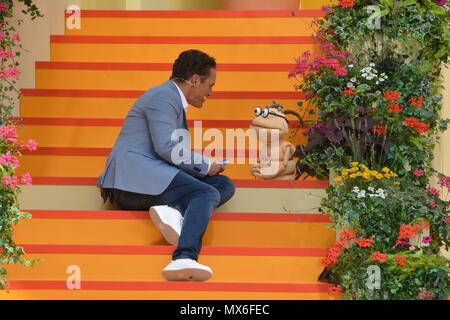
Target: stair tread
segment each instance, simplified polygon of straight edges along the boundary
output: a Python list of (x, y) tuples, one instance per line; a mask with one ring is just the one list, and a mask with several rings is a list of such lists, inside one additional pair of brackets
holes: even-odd
[[(98, 219), (143, 220), (148, 220), (149, 216), (147, 211), (108, 210), (43, 210), (23, 209), (21, 210), (32, 214), (34, 219)], [(326, 223), (331, 222), (330, 217), (324, 214), (310, 213), (258, 213), (236, 212), (214, 212), (212, 216), (211, 220), (216, 221), (242, 221), (265, 222), (309, 222)]]
[[(300, 17), (322, 17), (325, 15), (325, 11), (317, 9), (287, 10), (85, 10), (81, 9), (80, 13), (83, 18), (156, 18), (240, 18), (275, 18), (292, 17), (293, 14)], [(70, 17), (72, 13), (66, 11), (64, 16)]]
[[(17, 244), (23, 247), (28, 254), (46, 253), (55, 254), (104, 254), (127, 255), (149, 255), (172, 254), (174, 247), (165, 245), (85, 245), (46, 244)], [(326, 255), (327, 248), (293, 248), (283, 247), (279, 248), (265, 247), (228, 247), (202, 246), (201, 255), (218, 255), (222, 256), (226, 255), (237, 256), (291, 256), (314, 257), (322, 257)]]

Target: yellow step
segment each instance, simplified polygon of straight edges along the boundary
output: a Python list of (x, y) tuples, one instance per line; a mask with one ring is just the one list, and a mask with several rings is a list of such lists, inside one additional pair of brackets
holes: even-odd
[[(81, 211), (25, 210), (33, 215), (32, 219), (23, 221), (15, 228), (14, 239), (17, 243), (73, 244), (94, 245), (162, 245), (167, 244), (148, 216), (148, 212), (118, 211)], [(255, 213), (225, 213), (215, 212), (203, 239), (203, 245), (208, 246), (237, 247), (290, 247), (327, 248), (333, 245), (335, 238), (334, 230), (328, 227), (332, 224), (327, 216), (311, 214)]]
[[(125, 118), (131, 108), (137, 99), (135, 98), (97, 98), (75, 97), (53, 97), (23, 96), (20, 103), (20, 116), (25, 117), (66, 118)], [(214, 99), (210, 99), (205, 103), (204, 107), (200, 109), (192, 107), (189, 108), (187, 114), (188, 119), (211, 120), (250, 120), (254, 118), (254, 109), (258, 106), (265, 106), (271, 104), (272, 100), (275, 100), (287, 109), (298, 111), (301, 115), (305, 114), (305, 121), (315, 120), (315, 116), (310, 116), (307, 112), (305, 113), (306, 105), (300, 109), (296, 104), (301, 99)]]
[(296, 40), (291, 43), (239, 43), (235, 40), (235, 43), (194, 43), (199, 41), (191, 41), (187, 43), (144, 43), (133, 43), (134, 39), (113, 36), (109, 38), (89, 36), (51, 36), (51, 61), (105, 62), (168, 63), (173, 63), (180, 53), (189, 49), (195, 49), (203, 51), (216, 58), (217, 64), (234, 63), (265, 63), (269, 64), (280, 63), (295, 63), (295, 59), (299, 57), (305, 50), (314, 53), (319, 52), (319, 48), (309, 40)]
[[(39, 177), (97, 177), (103, 172), (107, 160), (107, 156), (68, 156), (46, 155), (25, 155), (20, 158), (20, 166), (17, 170), (17, 174), (23, 174), (29, 172), (32, 176)], [(258, 159), (254, 158), (235, 158), (236, 163), (228, 165), (224, 173), (232, 179), (254, 179), (250, 172), (252, 164), (256, 163)], [(216, 161), (223, 160), (223, 157), (210, 157)], [(237, 161), (241, 161), (245, 164), (238, 164)]]
[(66, 281), (11, 281), (11, 292), (0, 291), (0, 299), (11, 300), (81, 300), (96, 300), (100, 299), (113, 300), (186, 300), (187, 296), (191, 300), (320, 300), (334, 300), (340, 297), (329, 294), (329, 286), (321, 284), (277, 284), (271, 283), (267, 284), (233, 283), (201, 283), (139, 282), (111, 281), (85, 281), (82, 290), (68, 290)]
[[(123, 120), (119, 119), (91, 119), (96, 121), (89, 121), (90, 119), (33, 119), (29, 118), (24, 120), (25, 126), (19, 128), (18, 131), (20, 138), (26, 141), (30, 138), (35, 140), (43, 147), (64, 147), (93, 148), (112, 148), (120, 132)], [(215, 126), (221, 123), (204, 120), (202, 123), (202, 131), (199, 127), (195, 129), (191, 126), (190, 130), (193, 147), (197, 149), (194, 139), (198, 139), (198, 144), (202, 143), (203, 149), (212, 143), (209, 141), (202, 141), (209, 128), (217, 129), (217, 135), (221, 134), (223, 138), (222, 143), (223, 145), (221, 149), (231, 149), (231, 141), (226, 145), (226, 135), (228, 130), (229, 134), (241, 134), (243, 137), (245, 133), (250, 134), (249, 126), (251, 121), (234, 122), (232, 121), (223, 121), (221, 127)], [(290, 128), (289, 134), (285, 137), (295, 144), (306, 143), (306, 138), (302, 133), (307, 129), (303, 128), (298, 129), (294, 128)], [(245, 146), (239, 146), (235, 138), (235, 145), (239, 149), (249, 147), (248, 138), (245, 142)], [(193, 130), (197, 130), (195, 134)]]
[[(51, 64), (47, 70), (45, 66), (39, 67), (36, 71), (36, 88), (41, 89), (79, 89), (102, 90), (145, 90), (158, 85), (166, 81), (171, 77), (171, 70), (158, 71), (150, 70), (155, 68), (151, 68), (142, 67), (141, 70), (128, 70), (133, 67), (133, 64), (123, 65), (118, 68), (111, 67), (107, 69), (103, 69), (101, 64), (92, 65), (85, 69), (83, 65), (79, 63), (71, 63), (69, 66), (59, 65), (57, 69), (52, 69)], [(216, 84), (213, 90), (222, 91), (295, 91), (295, 84), (299, 81), (292, 78), (288, 79), (288, 71), (218, 71), (217, 74)]]
[[(295, 17), (291, 11), (272, 11), (268, 10), (260, 11), (192, 11), (125, 11), (117, 10), (111, 11), (81, 10), (81, 29), (68, 28), (66, 23), (65, 35), (107, 35), (160, 36), (278, 36), (311, 35), (311, 30), (310, 26), (314, 18), (321, 18), (325, 13), (320, 10), (304, 10), (295, 12)], [(71, 21), (70, 15), (66, 15), (66, 20)]]
[[(110, 280), (133, 281), (164, 281), (161, 271), (171, 260), (171, 255), (175, 248), (170, 246), (103, 246), (95, 245), (91, 246), (69, 245), (23, 245), (26, 254), (24, 258), (39, 259), (34, 268), (25, 268), (19, 265), (11, 265), (7, 267), (10, 280), (65, 280), (69, 277), (66, 272), (68, 267), (73, 265), (79, 267), (81, 272), (81, 281), (99, 281)], [(250, 282), (295, 283), (315, 283), (323, 268), (322, 261), (326, 253), (326, 249), (292, 248), (259, 248), (209, 247), (203, 246), (198, 262), (210, 266), (214, 273), (211, 282)]]

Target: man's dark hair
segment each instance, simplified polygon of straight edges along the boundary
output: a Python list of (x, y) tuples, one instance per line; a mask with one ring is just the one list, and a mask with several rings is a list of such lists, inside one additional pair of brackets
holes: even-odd
[(171, 79), (177, 80), (177, 78), (187, 80), (195, 74), (197, 74), (203, 77), (209, 77), (211, 68), (216, 68), (216, 63), (215, 58), (210, 56), (205, 53), (198, 50), (188, 50), (181, 53), (174, 63), (173, 68)]

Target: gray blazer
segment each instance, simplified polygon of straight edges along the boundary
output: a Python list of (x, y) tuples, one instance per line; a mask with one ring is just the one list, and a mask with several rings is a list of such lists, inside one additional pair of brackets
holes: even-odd
[(105, 171), (98, 177), (97, 185), (104, 188), (111, 188), (143, 194), (158, 195), (165, 191), (178, 172), (182, 170), (191, 175), (200, 177), (208, 174), (209, 159), (190, 150), (190, 141), (185, 136), (175, 139), (172, 135), (176, 129), (185, 129), (183, 133), (188, 134), (186, 116), (178, 90), (175, 84), (169, 80), (161, 85), (148, 90), (142, 97), (138, 99), (128, 114), (115, 145), (108, 158)]

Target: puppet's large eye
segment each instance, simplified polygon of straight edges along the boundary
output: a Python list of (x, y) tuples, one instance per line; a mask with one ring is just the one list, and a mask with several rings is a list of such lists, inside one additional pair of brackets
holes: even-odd
[(268, 108), (264, 108), (266, 109), (262, 110), (262, 117), (267, 118), (269, 114), (269, 109)]
[(256, 116), (260, 116), (262, 112), (262, 109), (259, 107), (257, 107), (254, 111)]

